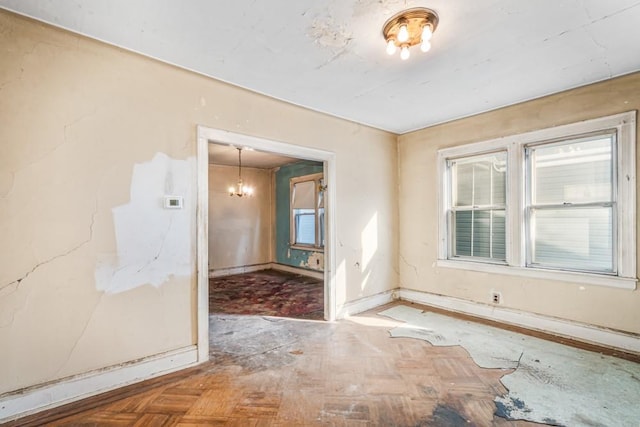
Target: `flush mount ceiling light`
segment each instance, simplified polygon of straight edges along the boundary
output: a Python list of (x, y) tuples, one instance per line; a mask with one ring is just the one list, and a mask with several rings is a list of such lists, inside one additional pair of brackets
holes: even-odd
[(435, 11), (427, 8), (411, 8), (403, 11), (393, 16), (384, 24), (383, 31), (383, 35), (387, 44), (387, 53), (392, 56), (399, 47), (400, 51), (400, 56), (402, 60), (408, 59), (410, 55), (409, 48), (416, 45), (421, 44), (421, 52), (427, 52), (431, 47), (430, 39), (437, 27), (439, 19)]
[(242, 148), (236, 148), (238, 151), (238, 181), (235, 187), (233, 186), (229, 187), (228, 191), (230, 196), (236, 196), (240, 197), (247, 196), (251, 196), (253, 193), (253, 189), (244, 185), (241, 175), (242, 162), (241, 159)]

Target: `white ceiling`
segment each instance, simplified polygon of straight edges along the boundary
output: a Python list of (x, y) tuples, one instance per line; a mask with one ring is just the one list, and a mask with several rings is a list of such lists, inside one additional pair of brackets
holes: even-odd
[[(223, 1), (199, 0), (0, 0), (0, 6), (245, 88), (312, 109), (396, 133), (402, 133), (635, 71), (640, 69), (640, 0), (317, 0)], [(410, 59), (405, 61), (386, 55), (381, 29), (387, 18), (402, 9), (416, 6), (430, 7), (439, 14), (440, 22), (432, 40), (432, 50), (424, 55), (414, 48)]]
[[(258, 151), (242, 147), (242, 166), (265, 169), (270, 169), (301, 160), (299, 159), (271, 153)], [(209, 163), (220, 165), (237, 166), (239, 161), (238, 156), (238, 151), (235, 146), (224, 144), (208, 143)]]

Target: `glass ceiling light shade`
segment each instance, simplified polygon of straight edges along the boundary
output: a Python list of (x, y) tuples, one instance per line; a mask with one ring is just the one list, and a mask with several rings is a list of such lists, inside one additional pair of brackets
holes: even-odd
[(386, 52), (392, 56), (399, 47), (401, 59), (405, 60), (409, 58), (410, 54), (409, 48), (416, 45), (421, 45), (422, 52), (427, 52), (431, 47), (430, 40), (437, 27), (439, 20), (438, 16), (435, 11), (427, 8), (412, 8), (400, 12), (393, 16), (384, 24), (382, 33), (387, 44)]
[(396, 51), (397, 47), (393, 40), (389, 40), (387, 44), (387, 50), (386, 50), (389, 55), (393, 55)]
[(407, 60), (410, 56), (410, 52), (408, 46), (404, 45), (401, 49), (400, 56), (402, 60)]
[(230, 186), (228, 190), (230, 196), (236, 196), (240, 197), (249, 196), (253, 195), (253, 189), (250, 187), (244, 185), (241, 175), (242, 167), (242, 163), (241, 158), (242, 148), (237, 148), (238, 152), (238, 183), (234, 186)]

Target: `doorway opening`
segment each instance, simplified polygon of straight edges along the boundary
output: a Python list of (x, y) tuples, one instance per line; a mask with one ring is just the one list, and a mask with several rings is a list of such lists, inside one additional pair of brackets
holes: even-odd
[[(306, 291), (310, 296), (320, 286), (323, 304), (313, 316), (329, 320), (335, 320), (334, 243), (335, 154), (326, 151), (199, 126), (197, 162), (198, 181), (197, 224), (197, 253), (198, 275), (197, 297), (198, 315), (198, 353), (200, 362), (208, 359), (209, 343), (209, 278), (220, 286), (213, 296), (216, 303), (226, 299), (242, 298), (256, 300), (250, 289), (231, 289), (240, 283), (240, 288), (250, 282), (260, 281), (254, 285), (279, 286), (282, 281), (299, 286), (298, 299), (304, 299)], [(230, 188), (241, 174), (246, 183), (255, 186), (252, 197), (230, 195)], [(258, 308), (273, 307), (274, 295)], [(234, 301), (226, 309), (234, 310), (241, 306), (241, 301)], [(224, 223), (210, 223), (211, 217), (222, 218)], [(238, 160), (238, 148), (242, 148), (242, 169)], [(278, 306), (280, 311), (287, 306), (286, 302)], [(263, 296), (269, 293), (266, 288), (262, 288)], [(255, 314), (271, 315), (268, 311)], [(314, 179), (314, 186), (306, 185)], [(315, 191), (305, 191), (307, 186)], [(226, 281), (215, 277), (227, 277)], [(309, 194), (314, 194), (308, 203)], [(289, 215), (282, 214), (285, 208)]]

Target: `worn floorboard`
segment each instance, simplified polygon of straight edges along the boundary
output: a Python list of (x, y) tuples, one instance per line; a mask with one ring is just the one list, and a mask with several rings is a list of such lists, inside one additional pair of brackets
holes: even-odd
[[(23, 426), (306, 426), (530, 426), (535, 424), (521, 421), (508, 421), (494, 415), (496, 407), (493, 399), (506, 391), (499, 379), (510, 370), (479, 368), (462, 346), (435, 347), (425, 341), (408, 338), (390, 338), (389, 330), (401, 323), (376, 314), (399, 303), (395, 303), (334, 323), (310, 320), (322, 296), (321, 285), (313, 290), (314, 298), (298, 298), (296, 305), (278, 303), (277, 296), (284, 293), (276, 288), (262, 292), (257, 299), (238, 278), (233, 278), (238, 287), (225, 284), (223, 293), (211, 301), (210, 330), (210, 362), (178, 372), (129, 386), (21, 419), (8, 424)], [(640, 358), (636, 355), (619, 352), (471, 317), (427, 308), (431, 311), (520, 332), (593, 351), (609, 354), (637, 362)], [(288, 290), (295, 279), (283, 275), (276, 278), (260, 277), (261, 283), (286, 284), (282, 291)], [(306, 319), (267, 317), (265, 313), (285, 315), (295, 314)], [(261, 315), (238, 315), (238, 310)], [(401, 302), (416, 307), (420, 305)]]
[[(508, 371), (479, 368), (461, 347), (435, 347), (421, 340), (390, 338), (388, 331), (393, 321), (376, 316), (377, 310), (334, 323), (253, 316), (212, 315), (212, 330), (226, 331), (220, 335), (212, 334), (212, 362), (195, 369), (146, 382), (20, 420), (14, 425), (91, 426), (193, 426), (200, 425), (241, 426), (375, 426), (530, 426), (525, 422), (510, 422), (494, 416), (494, 397), (506, 391), (498, 379)], [(267, 337), (261, 343), (259, 336)]]

